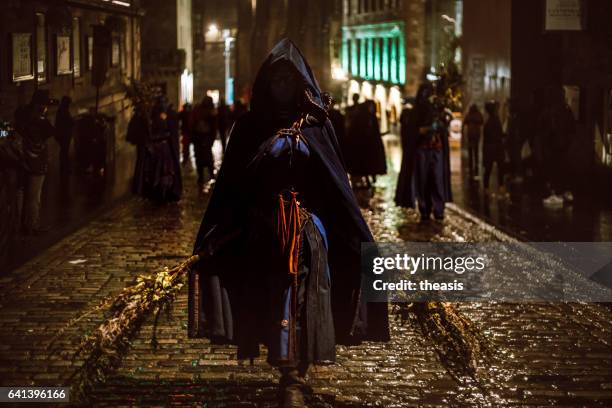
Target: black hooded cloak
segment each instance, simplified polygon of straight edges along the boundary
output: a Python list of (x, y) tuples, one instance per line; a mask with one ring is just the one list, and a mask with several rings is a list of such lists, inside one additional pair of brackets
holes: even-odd
[[(137, 145), (138, 151), (132, 188), (134, 193), (161, 203), (179, 200), (182, 194), (182, 178), (180, 164), (178, 125), (177, 115), (175, 111), (164, 105), (164, 101), (158, 101), (152, 112), (150, 121), (143, 112), (136, 112), (128, 125), (128, 140)], [(167, 119), (159, 118), (162, 112), (166, 113)]]
[[(190, 337), (210, 337), (214, 342), (238, 344), (238, 359), (258, 356), (258, 345), (265, 336), (249, 317), (265, 299), (258, 282), (265, 280), (274, 261), (266, 256), (266, 242), (257, 244), (263, 252), (259, 254), (251, 249), (248, 242), (249, 216), (274, 178), (282, 178), (282, 174), (265, 179), (253, 177), (251, 163), (263, 143), (271, 138), (279, 128), (271, 115), (268, 92), (273, 64), (282, 62), (290, 64), (303, 82), (304, 88), (310, 91), (313, 101), (319, 106), (323, 106), (321, 91), (311, 70), (298, 48), (289, 39), (283, 39), (275, 46), (259, 71), (253, 86), (251, 110), (236, 121), (232, 129), (224, 159), (195, 243), (194, 252), (203, 255), (203, 259), (189, 274), (189, 319), (188, 332)], [(320, 219), (326, 231), (328, 247), (327, 258), (331, 280), (331, 304), (335, 342), (341, 344), (356, 344), (363, 340), (385, 341), (389, 339), (387, 303), (363, 303), (361, 297), (362, 278), (360, 268), (360, 247), (362, 242), (373, 242), (373, 237), (358, 207), (341, 160), (337, 141), (331, 122), (326, 119), (313, 122), (302, 127), (302, 133), (310, 151), (308, 170), (305, 176), (308, 193), (306, 197), (307, 208)]]
[(373, 101), (369, 100), (365, 102), (355, 105), (349, 109), (347, 136), (343, 144), (348, 172), (353, 176), (358, 176), (383, 175), (387, 173), (385, 150), (376, 113), (376, 106)]
[(414, 178), (416, 155), (416, 151), (418, 143), (418, 130), (416, 112), (414, 108), (409, 109), (407, 108), (403, 110), (400, 118), (401, 130), (402, 161), (397, 183), (395, 197), (395, 204), (401, 207), (415, 208), (416, 202), (416, 195), (414, 183)]

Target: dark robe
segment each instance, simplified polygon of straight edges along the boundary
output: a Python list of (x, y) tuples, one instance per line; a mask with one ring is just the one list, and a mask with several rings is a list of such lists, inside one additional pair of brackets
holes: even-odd
[(395, 194), (395, 204), (401, 207), (415, 208), (416, 197), (415, 193), (414, 178), (416, 154), (418, 139), (418, 129), (416, 119), (416, 109), (404, 109), (400, 118), (401, 130), (402, 161)]
[(362, 113), (364, 109), (362, 104), (355, 104), (346, 108), (346, 122), (347, 122), (345, 138), (340, 140), (346, 166), (347, 172), (351, 174), (356, 174), (359, 170), (359, 163), (362, 159), (361, 154), (363, 150), (361, 146), (363, 139), (362, 134), (362, 130), (365, 126), (366, 117)]
[[(450, 123), (450, 114), (441, 106), (435, 105), (428, 101), (424, 101), (416, 104), (416, 120), (417, 132), (420, 127), (426, 127), (431, 126), (437, 120), (443, 128), (439, 131), (440, 136), (442, 160), (442, 168), (443, 198), (445, 202), (452, 202), (451, 174), (450, 161), (450, 155), (449, 132), (448, 128)], [(420, 135), (417, 149), (421, 149), (426, 136)]]
[(133, 183), (133, 193), (161, 203), (176, 201), (180, 199), (182, 192), (182, 179), (180, 165), (178, 130), (178, 121), (175, 112), (169, 109), (167, 119), (163, 120), (159, 118), (160, 110), (154, 110), (152, 122), (148, 122), (146, 116), (135, 114), (128, 127), (128, 134), (127, 139), (137, 144), (138, 153)]
[(387, 173), (385, 152), (378, 121), (374, 111), (375, 107), (374, 102), (370, 101), (365, 102), (354, 106), (348, 109), (348, 129), (345, 146), (346, 146), (346, 155), (347, 169), (350, 174), (356, 176), (381, 175)]
[(339, 145), (341, 150), (342, 155), (341, 160), (344, 161), (345, 154), (344, 150), (346, 141), (346, 119), (340, 110), (334, 109), (329, 110), (329, 118), (331, 122)]
[[(271, 66), (281, 61), (289, 62), (301, 77), (317, 105), (322, 106), (321, 92), (312, 72), (302, 55), (292, 42), (284, 39), (274, 48), (259, 71), (254, 84), (251, 110), (236, 121), (232, 130), (224, 160), (194, 246), (194, 252), (204, 257), (189, 275), (189, 322), (188, 333), (190, 337), (210, 337), (214, 342), (238, 344), (238, 359), (258, 356), (258, 345), (270, 337), (266, 326), (257, 324), (261, 319), (256, 313), (269, 313), (263, 305), (269, 302), (266, 283), (277, 269), (275, 256), (269, 256), (275, 243), (266, 239), (265, 227), (258, 231), (253, 230), (257, 214), (266, 214), (274, 203), (274, 188), (285, 175), (282, 171), (264, 177), (248, 164), (261, 152), (261, 146), (275, 134), (279, 127), (270, 113), (268, 91)], [(333, 317), (333, 331), (325, 327), (325, 319), (317, 319), (317, 340), (326, 343), (315, 347), (315, 354), (324, 351), (329, 354), (308, 359), (310, 363), (333, 359), (333, 347), (336, 343), (354, 344), (364, 340), (389, 340), (387, 303), (364, 303), (361, 298), (363, 282), (360, 267), (361, 242), (372, 242), (373, 238), (359, 209), (340, 158), (336, 136), (329, 119), (306, 124), (301, 130), (309, 151), (308, 163), (300, 174), (302, 182), (297, 182), (303, 194), (304, 207), (321, 222), (325, 234), (311, 230), (313, 237), (325, 235), (327, 261), (331, 283), (331, 310)], [(324, 253), (308, 247), (313, 258)]]

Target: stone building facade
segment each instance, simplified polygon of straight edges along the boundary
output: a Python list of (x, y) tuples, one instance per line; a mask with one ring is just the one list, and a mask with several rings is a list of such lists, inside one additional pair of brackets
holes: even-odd
[[(9, 0), (0, 4), (0, 34), (6, 41), (7, 46), (0, 47), (0, 60), (7, 63), (0, 64), (0, 120), (13, 121), (16, 107), (28, 103), (35, 89), (49, 90), (52, 98), (59, 99), (64, 95), (72, 98), (71, 112), (76, 119), (96, 106), (97, 89), (93, 84), (93, 31), (95, 26), (104, 26), (109, 30), (112, 44), (107, 55), (109, 68), (104, 83), (100, 88), (97, 102), (99, 113), (109, 116), (114, 124), (111, 132), (112, 140), (108, 144), (112, 151), (107, 153), (113, 161), (125, 163), (120, 172), (128, 174), (131, 170), (136, 150), (125, 140), (128, 122), (132, 114), (131, 103), (126, 94), (126, 85), (133, 79), (141, 79), (141, 11), (139, 2), (135, 0), (124, 0), (112, 2), (100, 0)], [(50, 168), (45, 189), (53, 189), (59, 178), (59, 148), (56, 142), (48, 141)], [(51, 107), (48, 115), (52, 122), (55, 115), (55, 107)], [(75, 156), (73, 143), (70, 156)], [(114, 163), (109, 170), (116, 170)]]
[(306, 56), (322, 88), (332, 91), (338, 84), (332, 80), (332, 61), (338, 52), (341, 36), (342, 0), (194, 0), (194, 46), (195, 70), (194, 89), (198, 99), (208, 92), (213, 92), (231, 103), (233, 99), (242, 99), (244, 103), (249, 101), (252, 82), (261, 64), (271, 49), (280, 39), (287, 37), (294, 41)]
[[(80, 219), (85, 218), (102, 202), (109, 202), (127, 192), (135, 160), (135, 148), (126, 141), (126, 130), (132, 114), (132, 104), (126, 95), (126, 85), (133, 79), (141, 79), (141, 10), (137, 0), (106, 1), (102, 0), (8, 0), (0, 2), (0, 62), (0, 122), (14, 122), (14, 115), (17, 108), (30, 102), (33, 92), (38, 89), (48, 90), (51, 97), (58, 100), (65, 96), (72, 98), (71, 112), (77, 123), (69, 153), (69, 174), (60, 175), (59, 145), (53, 138), (47, 141), (49, 156), (49, 169), (42, 188), (41, 223), (45, 226), (61, 226), (72, 216)], [(24, 184), (10, 172), (3, 172), (0, 176), (0, 193), (2, 205), (0, 224), (9, 227), (0, 234), (9, 233), (0, 237), (0, 270), (6, 271), (5, 266), (12, 258), (7, 258), (22, 241), (14, 236), (20, 232), (19, 206)], [(95, 152), (76, 149), (93, 137), (79, 126), (80, 119), (97, 105), (99, 113), (109, 118), (109, 127), (104, 140), (105, 148)], [(97, 155), (105, 161), (102, 171), (94, 174), (93, 166), (88, 169), (79, 166), (89, 155)], [(97, 89), (94, 85), (94, 74), (101, 65), (108, 66), (104, 79), (104, 83)], [(104, 32), (104, 45), (94, 47), (94, 30)], [(50, 106), (47, 117), (54, 123), (56, 107)], [(15, 208), (17, 216), (6, 219), (7, 208)]]
[[(7, 62), (0, 65), (0, 119), (12, 120), (15, 109), (20, 105), (28, 103), (35, 89), (48, 89), (52, 97), (58, 99), (65, 95), (72, 97), (74, 114), (83, 113), (96, 104), (96, 89), (92, 84), (92, 61), (93, 25), (105, 25), (110, 28), (113, 41), (111, 61), (106, 81), (100, 90), (99, 107), (100, 112), (115, 117), (116, 148), (121, 151), (125, 146), (125, 132), (130, 115), (130, 102), (126, 97), (124, 85), (132, 78), (139, 79), (141, 74), (140, 43), (140, 8), (136, 1), (109, 2), (101, 0), (8, 0), (0, 4), (0, 35), (6, 39), (6, 46), (0, 47), (0, 60)], [(65, 55), (58, 49), (58, 45), (67, 47)]]
[(248, 101), (251, 84), (261, 64), (271, 49), (280, 39), (287, 37), (296, 43), (307, 59), (319, 83), (324, 90), (331, 90), (334, 86), (331, 73), (334, 48), (338, 45), (340, 30), (342, 5), (340, 0), (237, 0), (237, 16), (238, 28), (236, 42), (237, 65), (235, 87), (237, 95)]
[(343, 7), (342, 46), (340, 66), (342, 70), (337, 72), (349, 78), (348, 86), (343, 92), (346, 103), (351, 104), (353, 94), (360, 94), (362, 99), (371, 99), (376, 101), (382, 132), (391, 131), (393, 126), (397, 124), (402, 107), (402, 97), (416, 95), (419, 84), (430, 75), (436, 75), (446, 58), (458, 62), (462, 54), (446, 56), (454, 38), (460, 35), (460, 23), (462, 16), (462, 2), (458, 0), (344, 0)]
[(145, 14), (142, 21), (142, 35), (143, 39), (142, 52), (142, 70), (143, 80), (160, 88), (177, 110), (185, 103), (193, 101), (193, 75), (194, 68), (193, 59), (192, 0), (142, 0), (141, 4)]

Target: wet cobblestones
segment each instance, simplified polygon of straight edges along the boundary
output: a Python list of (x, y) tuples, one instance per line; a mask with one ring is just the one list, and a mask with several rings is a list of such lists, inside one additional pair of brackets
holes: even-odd
[[(400, 324), (392, 315), (392, 341), (385, 344), (366, 344), (356, 347), (338, 347), (338, 361), (335, 365), (313, 368), (309, 374), (310, 404), (317, 407), (495, 406), (612, 406), (612, 312), (604, 305), (465, 303), (459, 308), (476, 322), (493, 344), (494, 355), (490, 362), (481, 364), (476, 381), (456, 380), (440, 361), (434, 349), (413, 326)], [(122, 204), (9, 275), (0, 276), (0, 385), (61, 385), (81, 362), (70, 359), (82, 335), (102, 322), (102, 314), (94, 314), (68, 330), (51, 345), (53, 335), (71, 319), (97, 304), (106, 296), (117, 293), (137, 276), (170, 265), (189, 254), (208, 196), (196, 193), (188, 176), (186, 197), (178, 204), (159, 207), (135, 198)], [(186, 289), (173, 306), (170, 318), (162, 317), (157, 330), (159, 345), (156, 351), (151, 349), (152, 318), (146, 323), (119, 371), (94, 391), (95, 406), (188, 406), (233, 407), (275, 406), (277, 373), (265, 364), (265, 355), (253, 361), (236, 361), (234, 347), (214, 345), (203, 339), (188, 339), (186, 333)], [(444, 223), (419, 224), (416, 212), (396, 208), (392, 203), (394, 175), (379, 178), (373, 194), (358, 192), (365, 216), (377, 239), (382, 242), (411, 241), (487, 241), (505, 239), (502, 234), (451, 208)]]

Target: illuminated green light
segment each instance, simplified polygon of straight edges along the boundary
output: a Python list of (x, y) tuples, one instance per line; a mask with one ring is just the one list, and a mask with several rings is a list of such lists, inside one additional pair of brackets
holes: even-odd
[(388, 38), (383, 38), (382, 41), (383, 42), (382, 49), (383, 47), (382, 54), (382, 80), (385, 81), (389, 81), (389, 43)]
[(374, 39), (372, 38), (368, 38), (367, 41), (367, 48), (368, 52), (367, 65), (368, 68), (367, 73), (367, 79), (371, 79), (374, 78)]
[(373, 40), (374, 42), (374, 79), (378, 81), (381, 80), (381, 68), (380, 63), (381, 59), (380, 40), (377, 38)]
[(390, 22), (343, 27), (343, 39), (341, 60), (343, 68), (353, 77), (389, 82), (396, 84), (404, 84), (406, 80), (406, 68), (407, 62), (405, 46), (405, 23), (401, 21), (392, 21)]
[(359, 58), (359, 53), (357, 41), (353, 39), (353, 40), (350, 41), (351, 45), (351, 71), (350, 69), (351, 75), (356, 77), (359, 76), (359, 68), (358, 64)]
[(398, 37), (399, 41), (398, 40), (399, 46), (399, 83), (401, 84), (405, 84), (406, 80), (406, 58), (405, 51), (404, 36), (402, 35)]
[(392, 39), (391, 40), (391, 62), (390, 66), (391, 72), (391, 82), (394, 83), (398, 83), (398, 66), (397, 43), (394, 38)]
[(367, 77), (366, 55), (367, 57), (366, 40), (361, 38), (360, 45), (359, 60), (360, 64), (359, 69), (359, 76), (363, 78)]

